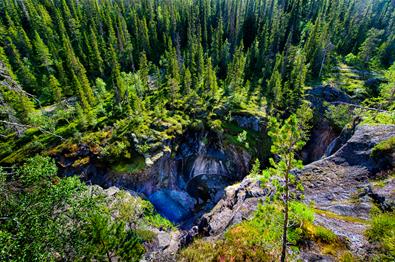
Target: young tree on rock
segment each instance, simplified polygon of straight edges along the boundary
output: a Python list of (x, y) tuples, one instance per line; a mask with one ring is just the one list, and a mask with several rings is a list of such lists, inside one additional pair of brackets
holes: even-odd
[(302, 190), (301, 184), (296, 184), (295, 177), (291, 172), (293, 169), (302, 167), (302, 161), (296, 159), (295, 154), (298, 151), (305, 145), (305, 141), (307, 134), (303, 126), (305, 125), (299, 121), (296, 114), (293, 114), (281, 124), (276, 118), (272, 117), (269, 124), (269, 135), (272, 140), (271, 152), (279, 159), (276, 162), (272, 157), (270, 160), (272, 167), (265, 171), (266, 177), (270, 176), (273, 177), (273, 184), (276, 185), (276, 196), (282, 201), (284, 209), (283, 231), (281, 261), (284, 262), (286, 258), (287, 248), (287, 240), (290, 192), (290, 187), (296, 185), (297, 189)]

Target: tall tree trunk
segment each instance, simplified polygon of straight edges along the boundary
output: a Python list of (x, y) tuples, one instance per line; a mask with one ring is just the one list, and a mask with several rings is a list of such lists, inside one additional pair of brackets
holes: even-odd
[(288, 162), (288, 167), (286, 171), (285, 178), (285, 193), (284, 200), (285, 204), (284, 211), (283, 232), (282, 245), (281, 262), (285, 262), (286, 258), (287, 246), (287, 239), (288, 219), (288, 209), (289, 189), (289, 185), (288, 187), (289, 181), (289, 176), (288, 176), (290, 167), (289, 169), (290, 164)]

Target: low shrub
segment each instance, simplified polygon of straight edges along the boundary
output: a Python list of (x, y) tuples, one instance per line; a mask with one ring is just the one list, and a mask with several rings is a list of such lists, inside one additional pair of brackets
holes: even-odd
[(375, 157), (379, 157), (379, 156), (393, 153), (395, 150), (395, 137), (392, 137), (388, 139), (383, 141), (378, 144), (372, 149), (371, 156)]
[[(180, 256), (182, 261), (276, 261), (280, 256), (281, 250), (282, 228), (283, 215), (282, 206), (276, 203), (270, 204), (266, 204), (259, 206), (252, 219), (244, 221), (231, 228), (225, 233), (224, 240), (216, 241), (215, 243), (205, 242), (202, 240), (195, 241), (192, 245), (181, 251)], [(312, 209), (300, 202), (290, 202), (290, 225), (288, 233), (288, 241), (291, 245), (292, 249), (297, 250), (299, 242), (303, 239), (305, 234), (303, 224), (311, 224), (314, 218), (314, 213)]]
[(369, 228), (366, 232), (366, 236), (367, 236), (370, 242), (376, 244), (376, 253), (374, 257), (375, 261), (395, 261), (395, 212), (384, 212), (386, 213), (377, 212), (379, 213), (373, 214), (371, 224)]

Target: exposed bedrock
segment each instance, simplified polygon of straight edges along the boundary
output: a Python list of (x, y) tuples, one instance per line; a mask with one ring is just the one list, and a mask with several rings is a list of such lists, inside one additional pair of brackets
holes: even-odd
[(162, 152), (152, 164), (143, 171), (135, 174), (117, 174), (113, 173), (106, 175), (106, 184), (126, 188), (144, 194), (154, 205), (161, 214), (176, 223), (181, 223), (186, 227), (190, 225), (197, 216), (211, 207), (223, 196), (225, 187), (242, 179), (247, 175), (250, 167), (251, 156), (248, 152), (233, 145), (225, 144), (219, 135), (213, 132), (203, 131), (189, 131), (178, 141), (174, 141), (178, 146), (172, 153), (170, 149)]
[[(395, 136), (395, 125), (378, 125), (376, 126), (357, 126), (354, 132), (346, 142), (338, 145), (338, 149), (332, 155), (307, 165), (303, 169), (296, 172), (305, 189), (304, 195), (307, 202), (314, 202), (316, 208), (340, 216), (335, 218), (316, 213), (316, 222), (330, 229), (336, 234), (347, 241), (351, 251), (361, 257), (367, 256), (368, 242), (364, 234), (366, 223), (352, 222), (369, 219), (369, 213), (373, 203), (384, 209), (393, 209), (395, 201), (394, 189), (395, 185), (395, 179), (388, 175), (395, 167), (395, 157), (393, 153), (385, 156), (371, 157), (372, 148), (379, 143)], [(211, 238), (215, 238), (223, 234), (228, 227), (249, 217), (256, 208), (259, 202), (271, 195), (270, 191), (260, 187), (259, 181), (247, 177), (240, 183), (226, 188), (226, 193), (210, 212), (205, 214), (200, 220), (199, 227), (200, 233)], [(323, 256), (306, 251), (302, 256), (324, 258)], [(383, 181), (384, 186), (376, 187), (374, 181)]]

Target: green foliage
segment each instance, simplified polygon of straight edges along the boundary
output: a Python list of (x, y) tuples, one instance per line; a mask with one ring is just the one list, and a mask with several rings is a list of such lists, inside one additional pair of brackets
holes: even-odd
[(331, 123), (338, 131), (343, 129), (347, 124), (351, 123), (353, 116), (348, 105), (344, 105), (340, 104), (341, 105), (328, 105), (328, 107), (325, 114), (326, 117)]
[(345, 61), (347, 65), (355, 66), (359, 64), (360, 62), (357, 56), (352, 53), (350, 53), (346, 56), (345, 57)]
[[(114, 171), (118, 173), (124, 173), (133, 174), (143, 170), (146, 166), (144, 157), (138, 156), (136, 156), (131, 159), (132, 160), (125, 163), (120, 162), (116, 164), (112, 167), (113, 171)], [(110, 156), (112, 156), (111, 153)]]
[[(281, 250), (282, 224), (283, 214), (281, 204), (277, 203), (270, 204), (266, 203), (259, 206), (252, 219), (244, 221), (231, 228), (226, 232), (224, 240), (220, 240), (213, 243), (199, 240), (195, 241), (192, 245), (181, 251), (180, 256), (180, 261), (200, 261), (205, 258), (209, 258), (209, 261), (216, 261), (219, 259), (239, 261), (271, 261), (275, 260), (279, 257)], [(312, 223), (314, 218), (312, 209), (299, 202), (290, 202), (290, 218), (289, 241), (290, 245), (296, 247), (304, 238), (307, 234), (303, 225)]]
[(356, 110), (355, 113), (357, 115), (362, 116), (363, 122), (362, 120), (361, 124), (374, 125), (382, 125), (380, 124), (394, 125), (395, 123), (395, 111), (382, 112), (372, 111), (374, 110), (368, 111)]
[[(63, 1), (31, 0), (23, 1), (3, 0), (1, 4), (0, 29), (0, 118), (7, 120), (1, 122), (0, 162), (10, 165), (20, 163), (30, 156), (43, 152), (61, 154), (73, 161), (73, 168), (88, 164), (91, 155), (109, 165), (117, 172), (137, 173), (145, 167), (142, 156), (167, 149), (166, 145), (189, 128), (199, 130), (208, 126), (223, 136), (225, 142), (245, 149), (263, 159), (269, 158), (269, 139), (266, 135), (237, 127), (228, 117), (235, 113), (265, 118), (271, 115), (285, 117), (295, 113), (283, 126), (272, 121), (273, 154), (277, 155), (279, 161), (271, 160), (272, 169), (266, 170), (263, 176), (266, 183), (272, 178), (280, 197), (284, 192), (280, 182), (285, 179), (295, 183), (290, 169), (301, 165), (294, 157), (309, 133), (299, 127), (310, 127), (311, 110), (304, 100), (305, 78), (318, 79), (329, 74), (346, 53), (345, 62), (367, 68), (386, 69), (393, 61), (393, 6), (383, 1), (288, 1), (286, 5), (280, 0), (245, 1), (227, 0), (217, 4), (212, 1), (158, 1), (153, 4), (148, 1)], [(55, 232), (65, 237), (64, 243), (70, 244), (71, 235), (81, 237), (82, 241), (90, 241), (84, 258), (100, 260), (110, 255), (133, 261), (124, 250), (133, 248), (138, 252), (130, 255), (138, 259), (141, 249), (130, 232), (124, 232), (122, 224), (111, 220), (101, 206), (89, 209), (81, 203), (90, 202), (77, 196), (82, 190), (76, 181), (56, 177), (56, 166), (50, 158), (36, 157), (17, 170), (18, 193), (9, 193), (9, 177), (2, 182), (2, 190), (16, 197), (7, 201), (5, 210), (12, 210), (14, 201), (19, 202), (11, 216), (18, 218), (18, 214), (27, 211), (32, 217), (20, 231), (16, 223), (0, 229), (0, 237), (7, 247), (3, 253), (16, 260), (80, 259), (82, 243), (76, 243), (76, 250), (68, 250), (58, 242), (52, 229), (58, 224), (65, 226), (64, 232)], [(380, 95), (374, 107), (383, 110), (376, 114), (369, 111), (363, 113), (365, 123), (394, 123), (394, 66), (385, 72), (386, 81), (380, 88)], [(361, 99), (372, 96), (363, 84), (363, 80), (352, 68), (346, 67), (339, 80), (344, 88)], [(329, 110), (328, 117), (341, 129), (350, 119), (344, 108), (337, 107)], [(147, 223), (169, 227), (168, 223), (149, 209)], [(58, 213), (64, 209), (71, 212), (74, 207), (83, 210), (72, 222)], [(83, 229), (82, 225), (95, 223), (95, 240)], [(56, 192), (60, 188), (70, 193), (60, 201)], [(88, 235), (82, 236), (64, 225), (69, 223)], [(81, 146), (88, 149), (87, 155), (78, 156)], [(41, 238), (54, 245), (47, 248)], [(116, 238), (123, 243), (112, 246)], [(259, 169), (256, 164), (253, 170), (253, 176)], [(26, 243), (36, 243), (30, 248)], [(367, 19), (360, 19), (362, 12)], [(126, 210), (122, 216), (126, 219)]]
[(373, 214), (370, 228), (366, 232), (367, 236), (371, 242), (377, 244), (376, 253), (375, 251), (374, 261), (390, 261), (395, 259), (395, 216), (394, 212), (387, 212), (383, 213), (379, 212), (377, 214)]
[(293, 185), (295, 181), (294, 175), (289, 172), (293, 169), (302, 167), (302, 161), (295, 159), (295, 153), (305, 145), (305, 132), (299, 123), (296, 115), (292, 115), (282, 124), (274, 118), (270, 118), (269, 131), (269, 135), (272, 140), (271, 152), (280, 160), (276, 161), (271, 157), (269, 161), (272, 166), (267, 170), (273, 178), (273, 182), (275, 183), (277, 191), (276, 196), (281, 198), (285, 198), (284, 194), (284, 190), (281, 185), (280, 181), (286, 181), (285, 187), (288, 187), (288, 183)]
[(143, 206), (144, 214), (144, 223), (154, 227), (161, 228), (167, 230), (172, 229), (175, 227), (174, 226), (170, 221), (156, 213), (154, 207), (150, 202), (146, 201), (145, 201)]
[[(278, 162), (271, 158), (269, 160), (271, 167), (263, 173), (263, 183), (268, 183), (268, 174), (272, 175), (271, 184), (275, 189), (275, 193), (274, 198), (282, 200), (284, 207), (284, 214), (282, 236), (282, 242), (281, 261), (285, 261), (287, 252), (287, 242), (295, 240), (292, 231), (288, 232), (290, 215), (289, 217), (289, 211), (293, 208), (289, 206), (290, 197), (295, 198), (294, 193), (290, 194), (289, 189), (291, 185), (295, 186), (297, 191), (303, 191), (303, 186), (297, 182), (295, 176), (291, 172), (292, 169), (297, 168), (302, 168), (302, 161), (295, 158), (295, 153), (300, 150), (305, 145), (305, 141), (307, 137), (307, 131), (298, 121), (296, 113), (292, 115), (282, 123), (278, 122), (276, 118), (272, 117), (270, 118), (269, 127), (269, 135), (272, 140), (271, 152), (278, 157)], [(302, 121), (310, 121), (309, 119), (303, 118)]]
[(23, 182), (25, 186), (30, 186), (45, 185), (51, 183), (51, 179), (57, 175), (57, 168), (54, 160), (49, 157), (45, 157), (38, 155), (28, 159), (24, 165), (19, 169), (18, 168), (18, 173), (22, 182)]
[(392, 137), (379, 143), (372, 149), (371, 156), (376, 157), (393, 154), (395, 150), (395, 137)]
[(380, 88), (380, 94), (384, 101), (384, 108), (386, 108), (389, 110), (395, 110), (395, 61), (394, 64), (385, 72), (384, 76), (387, 82), (381, 85)]
[[(228, 0), (218, 4), (176, 0), (171, 2), (164, 1), (153, 5), (137, 1), (89, 1), (81, 5), (66, 1), (57, 2), (40, 0), (23, 4), (5, 0), (2, 4), (3, 15), (0, 20), (0, 59), (7, 72), (7, 84), (0, 87), (5, 106), (1, 108), (1, 117), (42, 128), (42, 124), (52, 132), (78, 141), (84, 134), (105, 128), (117, 130), (108, 149), (120, 154), (120, 158), (129, 159), (126, 152), (134, 150), (144, 154), (167, 139), (172, 139), (194, 123), (201, 123), (221, 133), (228, 114), (247, 113), (265, 118), (268, 113), (286, 117), (302, 106), (306, 78), (315, 79), (329, 74), (338, 61), (347, 53), (346, 61), (350, 62), (358, 51), (358, 59), (366, 61), (365, 67), (387, 68), (393, 61), (392, 15), (393, 6), (388, 4), (383, 8), (383, 0), (365, 4), (360, 0), (323, 2), (305, 1), (292, 1), (285, 6), (280, 0), (249, 1), (242, 5), (235, 0)], [(22, 151), (18, 143), (4, 143), (1, 157), (9, 163), (54, 146), (55, 142), (42, 135), (25, 142), (26, 147)], [(344, 83), (347, 89), (361, 91), (361, 96), (366, 96), (361, 80), (350, 74), (350, 83)], [(3, 124), (0, 130), (20, 135), (23, 131)], [(72, 116), (59, 120), (57, 114), (60, 109), (72, 111)], [(138, 136), (138, 145), (127, 144), (131, 132)], [(384, 91), (388, 104), (392, 103), (391, 92)], [(236, 135), (232, 134), (225, 139), (237, 143)], [(253, 152), (251, 141), (242, 146)], [(368, 19), (359, 19), (362, 11)], [(104, 160), (111, 162), (109, 153)], [(164, 129), (162, 123), (172, 125)], [(36, 115), (34, 108), (41, 113)]]
[(246, 148), (249, 148), (249, 145), (247, 141), (246, 143), (247, 137), (247, 131), (243, 130), (237, 137), (237, 142), (245, 145)]
[(315, 229), (315, 237), (321, 241), (325, 243), (332, 243), (339, 239), (337, 235), (336, 235), (330, 230), (324, 227), (320, 226), (316, 226)]
[(110, 216), (105, 216), (100, 213), (92, 213), (88, 219), (87, 227), (85, 230), (89, 233), (87, 246), (85, 247), (87, 252), (87, 257), (91, 259), (102, 260), (107, 260), (111, 261), (113, 257), (118, 256), (127, 261), (139, 261), (145, 250), (144, 249), (136, 235), (132, 232), (126, 232), (125, 225), (121, 222), (112, 222)]
[[(133, 230), (127, 230), (122, 217), (113, 219), (111, 214), (105, 204), (103, 196), (99, 194), (92, 194), (91, 190), (76, 177), (71, 177), (62, 179), (56, 178), (56, 168), (54, 162), (48, 157), (36, 156), (28, 160), (18, 171), (19, 177), (13, 178), (18, 180), (5, 179), (5, 172), (0, 173), (1, 182), (0, 193), (7, 192), (6, 202), (0, 204), (0, 214), (4, 219), (0, 225), (0, 261), (50, 261), (66, 257), (71, 260), (82, 260), (86, 259), (107, 260), (117, 257), (127, 261), (138, 261), (144, 251), (142, 241)], [(14, 190), (15, 186), (21, 182), (31, 187)]]
[(259, 176), (261, 172), (260, 169), (260, 163), (259, 159), (256, 159), (251, 169), (249, 174), (247, 175), (250, 177), (255, 178)]

